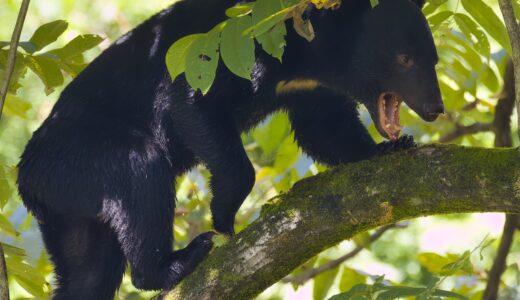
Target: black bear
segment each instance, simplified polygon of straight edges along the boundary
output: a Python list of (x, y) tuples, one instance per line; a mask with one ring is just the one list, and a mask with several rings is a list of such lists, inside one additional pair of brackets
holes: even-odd
[[(258, 49), (251, 82), (235, 76), (220, 62), (213, 88), (204, 96), (189, 87), (183, 75), (172, 82), (165, 64), (165, 55), (170, 45), (183, 36), (207, 31), (224, 19), (229, 0), (183, 0), (155, 15), (119, 39), (98, 57), (65, 88), (49, 116), (29, 141), (19, 164), (19, 192), (26, 206), (37, 217), (46, 247), (54, 264), (57, 282), (53, 299), (111, 299), (119, 286), (127, 261), (130, 265), (133, 284), (138, 288), (150, 290), (172, 288), (202, 260), (212, 247), (212, 233), (201, 234), (182, 250), (172, 251), (172, 224), (175, 201), (175, 178), (200, 163), (210, 170), (213, 196), (211, 207), (214, 227), (219, 233), (233, 234), (234, 216), (254, 184), (255, 173), (241, 142), (240, 133), (250, 129), (274, 111), (285, 109), (288, 113), (297, 142), (305, 152), (318, 161), (331, 165), (357, 161), (376, 155), (413, 146), (413, 138), (399, 136), (399, 107), (403, 100), (426, 121), (432, 121), (444, 111), (435, 71), (438, 58), (430, 29), (420, 9), (425, 2), (420, 0), (380, 0), (379, 5), (372, 9), (369, 0), (345, 0), (338, 10), (307, 10), (306, 15), (312, 22), (317, 37), (310, 43), (300, 37), (288, 22), (287, 45), (282, 63)], [(363, 103), (370, 112), (379, 132), (390, 141), (376, 144), (360, 121), (356, 108), (358, 102)]]

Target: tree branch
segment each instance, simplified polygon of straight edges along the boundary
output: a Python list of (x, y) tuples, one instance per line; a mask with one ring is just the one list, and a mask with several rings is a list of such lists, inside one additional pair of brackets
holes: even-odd
[[(30, 0), (23, 0), (20, 9), (12, 36), (4, 76), (0, 85), (0, 120), (2, 115), (4, 103), (8, 92), (10, 82), (15, 66), (17, 50), (21, 33), (27, 12)], [(9, 292), (7, 270), (3, 248), (0, 243), (0, 299), (9, 299)]]
[(481, 132), (491, 131), (493, 128), (493, 124), (489, 123), (482, 123), (476, 122), (476, 123), (466, 126), (462, 126), (458, 124), (455, 124), (455, 129), (451, 132), (447, 134), (439, 139), (439, 142), (443, 143), (447, 143), (457, 139), (458, 138), (465, 135), (473, 134)]
[[(322, 273), (333, 269), (337, 267), (347, 260), (351, 259), (360, 253), (366, 247), (362, 246), (356, 246), (354, 249), (340, 257), (316, 268), (311, 269), (301, 273), (297, 276), (284, 278), (281, 282), (288, 283), (294, 283), (298, 285), (302, 285), (309, 280)], [(368, 245), (369, 245), (381, 237), (387, 231), (391, 229), (399, 227), (404, 227), (397, 224), (390, 224), (380, 228), (369, 237), (368, 241)]]
[(7, 269), (4, 254), (3, 248), (0, 242), (0, 299), (9, 299), (9, 289), (8, 282)]
[(325, 249), (366, 230), (421, 216), (451, 213), (494, 212), (520, 213), (520, 152), (516, 149), (495, 149), (469, 148), (453, 145), (430, 145), (341, 166), (300, 181), (287, 193), (279, 196), (263, 207), (259, 218), (221, 247), (214, 249), (195, 271), (166, 295), (166, 299), (249, 299), (279, 280), (303, 263)]
[[(499, 4), (509, 36), (512, 49), (512, 59), (514, 67), (515, 86), (520, 87), (520, 27), (516, 19), (511, 1), (512, 0), (498, 0)], [(520, 106), (518, 103), (520, 100), (520, 88), (516, 88), (515, 97), (517, 103), (517, 112), (518, 116), (517, 123), (520, 124)]]
[(517, 229), (518, 223), (517, 224), (518, 216), (514, 215), (507, 215), (500, 244), (495, 258), (493, 262), (493, 265), (488, 274), (488, 280), (487, 285), (482, 298), (484, 300), (494, 300), (498, 298), (498, 292), (501, 280), (501, 277), (506, 267), (506, 260), (510, 250), (513, 240), (514, 234)]
[(15, 67), (16, 55), (20, 37), (23, 26), (24, 21), (27, 13), (30, 0), (23, 0), (18, 16), (12, 36), (6, 66), (5, 75), (0, 86), (0, 117), (1, 119), (4, 104), (7, 94), (9, 88), (10, 80), (12, 76)]
[[(508, 60), (504, 76), (504, 86), (499, 99), (495, 108), (495, 118), (493, 122), (495, 135), (495, 147), (512, 147), (511, 116), (514, 108), (515, 98), (514, 73), (512, 61)], [(506, 219), (499, 247), (491, 268), (488, 274), (488, 281), (483, 296), (482, 300), (492, 300), (497, 299), (502, 275), (506, 267), (506, 262), (513, 240), (515, 231), (519, 221), (518, 215), (506, 215)]]

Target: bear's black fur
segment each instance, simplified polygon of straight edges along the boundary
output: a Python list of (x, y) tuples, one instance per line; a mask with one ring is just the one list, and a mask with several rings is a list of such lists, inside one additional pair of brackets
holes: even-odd
[[(181, 251), (172, 251), (175, 178), (200, 163), (206, 165), (212, 174), (211, 185), (213, 196), (211, 208), (215, 230), (233, 235), (234, 216), (255, 183), (255, 173), (242, 145), (240, 135), (277, 110), (287, 110), (298, 143), (306, 153), (318, 161), (331, 165), (356, 161), (381, 153), (415, 145), (410, 137), (398, 138), (398, 106), (402, 99), (428, 122), (434, 120), (443, 109), (435, 71), (437, 56), (429, 27), (419, 8), (424, 0), (381, 0), (377, 8), (371, 9), (368, 0), (348, 0), (336, 11), (309, 10), (307, 16), (314, 26), (316, 37), (310, 44), (297, 35), (288, 20), (287, 46), (282, 64), (257, 48), (257, 57), (251, 82), (232, 75), (221, 62), (212, 88), (206, 96), (192, 90), (181, 75), (172, 83), (163, 60), (170, 45), (183, 36), (207, 31), (224, 19), (229, 0), (186, 0), (178, 2), (145, 22), (119, 39), (99, 56), (64, 90), (49, 116), (28, 143), (19, 165), (19, 191), (27, 208), (36, 216), (57, 276), (55, 299), (111, 299), (120, 283), (126, 262), (131, 266), (133, 284), (139, 289), (160, 289), (173, 287), (197, 265), (210, 250), (212, 233), (202, 234)], [(360, 122), (356, 108), (358, 101), (367, 106), (381, 134), (392, 140), (377, 145)]]

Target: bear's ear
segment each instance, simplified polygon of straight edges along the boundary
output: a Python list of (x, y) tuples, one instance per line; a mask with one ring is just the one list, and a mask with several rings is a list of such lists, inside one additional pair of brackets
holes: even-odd
[(414, 3), (420, 8), (422, 9), (426, 1), (427, 0), (410, 0)]

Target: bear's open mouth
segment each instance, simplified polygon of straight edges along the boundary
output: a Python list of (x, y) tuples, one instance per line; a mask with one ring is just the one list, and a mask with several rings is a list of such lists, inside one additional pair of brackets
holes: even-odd
[(377, 128), (381, 135), (389, 139), (393, 140), (397, 140), (399, 137), (401, 129), (400, 120), (400, 106), (403, 101), (401, 97), (398, 94), (390, 92), (384, 92), (386, 93), (381, 93), (378, 99), (378, 121)]

